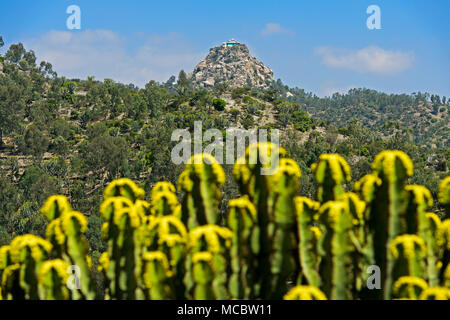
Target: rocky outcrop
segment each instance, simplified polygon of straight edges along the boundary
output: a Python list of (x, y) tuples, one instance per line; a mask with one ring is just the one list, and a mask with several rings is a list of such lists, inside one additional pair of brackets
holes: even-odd
[(250, 55), (248, 48), (245, 44), (238, 44), (228, 47), (224, 45), (212, 48), (206, 58), (200, 62), (188, 76), (196, 87), (203, 88), (211, 87), (217, 84), (227, 82), (230, 88), (234, 88), (248, 86), (265, 89), (274, 81), (272, 70)]

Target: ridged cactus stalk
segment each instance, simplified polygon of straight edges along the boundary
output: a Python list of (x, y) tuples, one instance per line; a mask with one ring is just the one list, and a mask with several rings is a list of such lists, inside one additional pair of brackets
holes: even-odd
[(442, 267), (442, 263), (440, 258), (440, 250), (437, 237), (442, 224), (437, 214), (428, 211), (425, 215), (428, 220), (428, 228), (429, 229), (425, 230), (424, 239), (426, 244), (427, 252), (427, 277), (429, 286), (435, 287), (439, 285), (439, 272)]
[(162, 251), (150, 251), (145, 253), (142, 255), (143, 265), (143, 273), (142, 278), (146, 289), (146, 298), (154, 300), (164, 300), (173, 298), (173, 288), (171, 287), (170, 280), (172, 275), (167, 257)]
[(394, 260), (392, 254), (389, 249), (389, 243), (393, 241), (397, 236), (407, 232), (405, 217), (406, 203), (406, 197), (405, 182), (407, 178), (413, 174), (413, 164), (407, 155), (401, 151), (397, 151), (385, 150), (376, 156), (372, 165), (373, 174), (377, 176), (381, 181), (381, 185), (376, 187), (375, 192), (375, 201), (371, 201), (370, 215), (368, 221), (370, 242), (373, 247), (374, 263), (380, 268), (383, 291), (377, 290), (371, 290), (371, 298), (390, 299), (393, 282), (394, 280), (392, 276), (394, 265)]
[(72, 210), (67, 198), (59, 195), (50, 197), (41, 209), (42, 214), (49, 220), (46, 232), (46, 238), (53, 246), (52, 254), (55, 258), (62, 259), (71, 266), (73, 265), (80, 270), (79, 278), (80, 286), (79, 290), (75, 289), (70, 291), (73, 299), (94, 299), (97, 295), (91, 275), (91, 259), (88, 253), (89, 247), (84, 234), (87, 228), (87, 220), (85, 216), (79, 212)]
[(2, 271), (2, 295), (8, 299), (26, 299), (35, 300), (39, 299), (39, 284), (38, 271), (41, 267), (44, 260), (52, 249), (52, 245), (47, 241), (30, 234), (15, 237), (9, 246), (10, 264)]
[(171, 215), (166, 216), (152, 217), (151, 222), (147, 225), (143, 225), (142, 231), (143, 249), (142, 247), (143, 252), (160, 252), (169, 262), (168, 268), (173, 278), (169, 280), (173, 283), (172, 291), (176, 298), (183, 299), (185, 298), (185, 289), (184, 280), (187, 239), (187, 232), (184, 225), (178, 217)]
[(444, 178), (441, 183), (439, 187), (438, 199), (441, 206), (445, 209), (445, 213), (447, 218), (450, 217), (450, 176), (447, 176), (449, 177)]
[(450, 219), (446, 219), (441, 223), (437, 232), (437, 243), (439, 247), (440, 253), (440, 258), (438, 263), (439, 267), (439, 283), (446, 283), (447, 288), (449, 286), (450, 272)]
[(256, 223), (256, 210), (254, 206), (250, 201), (246, 195), (236, 199), (230, 200), (229, 205), (229, 210), (227, 220), (228, 226), (232, 232), (231, 259), (231, 265), (232, 273), (229, 282), (229, 291), (232, 298), (237, 299), (248, 299), (253, 297), (253, 283), (255, 275), (256, 264), (254, 243), (258, 241), (258, 227)]
[(418, 277), (410, 276), (402, 276), (396, 280), (393, 286), (393, 294), (396, 299), (413, 299), (417, 300), (421, 295), (428, 287), (427, 282), (423, 279)]
[(390, 244), (390, 251), (394, 262), (392, 278), (396, 279), (402, 276), (412, 276), (422, 278), (425, 276), (425, 266), (426, 248), (425, 241), (419, 236), (412, 234), (403, 234), (396, 237)]
[(183, 200), (182, 217), (183, 223), (187, 224), (188, 229), (207, 224), (219, 224), (220, 220), (219, 208), (218, 207), (220, 199), (220, 192), (219, 188), (225, 183), (225, 174), (223, 169), (214, 157), (208, 154), (198, 154), (191, 157), (187, 164), (185, 169), (181, 174), (178, 181), (179, 188), (186, 193)]
[(352, 260), (355, 248), (350, 237), (350, 233), (353, 226), (352, 218), (344, 202), (340, 201), (328, 201), (319, 208), (319, 220), (322, 227), (323, 236), (320, 238), (319, 249), (319, 253), (321, 256), (321, 261), (319, 269), (323, 279), (321, 288), (327, 297), (340, 300), (352, 298), (352, 288), (353, 278), (357, 274)]
[(297, 219), (297, 224), (299, 239), (298, 249), (301, 271), (298, 276), (297, 283), (299, 285), (305, 283), (318, 288), (321, 284), (321, 278), (319, 272), (320, 257), (318, 247), (319, 240), (322, 235), (322, 231), (316, 226), (320, 203), (312, 200), (306, 197), (296, 197), (295, 199)]
[(141, 252), (140, 235), (140, 226), (143, 218), (134, 203), (144, 197), (144, 190), (138, 187), (130, 179), (120, 179), (111, 183), (105, 188), (104, 195), (104, 201), (100, 209), (102, 218), (106, 221), (102, 228), (103, 235), (108, 244), (107, 255), (109, 261), (105, 273), (109, 283), (108, 296), (112, 299), (138, 299), (143, 298), (143, 293), (138, 288), (142, 264), (140, 257)]
[(63, 260), (59, 259), (52, 260), (48, 260), (43, 263), (38, 273), (41, 294), (40, 295), (43, 299), (48, 300), (68, 300), (70, 296), (69, 288), (66, 286), (69, 276), (67, 271), (70, 267), (68, 263)]
[(193, 254), (192, 259), (192, 273), (194, 285), (193, 299), (198, 300), (212, 300), (217, 298), (213, 288), (213, 282), (216, 275), (214, 265), (212, 252), (205, 251), (203, 252), (197, 252)]
[(273, 214), (274, 228), (272, 246), (271, 271), (271, 292), (270, 297), (273, 299), (282, 299), (287, 288), (286, 283), (289, 277), (292, 277), (298, 264), (296, 249), (298, 246), (298, 241), (296, 235), (296, 209), (295, 198), (300, 188), (299, 181), (301, 174), (300, 169), (296, 162), (291, 159), (286, 158), (282, 158), (279, 162), (278, 170), (273, 174), (271, 188), (274, 194), (274, 205)]
[(367, 272), (363, 272), (369, 268), (369, 260), (366, 258), (364, 250), (364, 243), (366, 243), (367, 237), (365, 213), (366, 209), (366, 203), (358, 197), (357, 193), (347, 192), (339, 196), (339, 201), (343, 202), (345, 207), (345, 211), (349, 213), (352, 221), (352, 225), (349, 229), (347, 235), (352, 247), (351, 251), (352, 251), (351, 255), (352, 265), (350, 268), (352, 272), (351, 296), (353, 297), (357, 297), (362, 288), (367, 282)]
[[(257, 260), (252, 292), (257, 297), (269, 297), (271, 293), (272, 278), (271, 277), (271, 265), (272, 241), (274, 226), (274, 208), (275, 194), (272, 181), (275, 170), (269, 170), (274, 166), (275, 156), (284, 157), (286, 153), (284, 149), (271, 142), (265, 143), (254, 143), (247, 148), (244, 156), (237, 160), (233, 168), (233, 175), (238, 185), (240, 191), (243, 195), (247, 195), (249, 199), (255, 206), (257, 213), (256, 221), (259, 239), (255, 243), (254, 248)], [(266, 174), (271, 171), (272, 174)]]
[[(189, 231), (189, 249), (190, 259), (188, 260), (187, 267), (191, 271), (186, 275), (192, 277), (186, 279), (191, 285), (187, 287), (192, 289), (192, 283), (195, 283), (193, 298), (196, 298), (196, 290), (199, 277), (196, 271), (198, 269), (206, 273), (210, 266), (215, 275), (211, 282), (211, 291), (216, 299), (225, 299), (229, 298), (229, 294), (227, 285), (231, 267), (228, 262), (232, 238), (232, 231), (228, 228), (215, 225), (205, 225), (196, 227)], [(198, 252), (208, 252), (211, 256), (206, 259), (203, 258), (196, 262), (194, 258)], [(198, 262), (200, 262), (201, 267), (198, 266)]]
[(350, 181), (351, 177), (350, 168), (344, 158), (337, 154), (323, 154), (319, 157), (319, 161), (311, 166), (315, 178), (319, 186), (317, 192), (317, 198), (322, 204), (328, 201), (337, 200), (339, 196), (345, 192), (343, 184)]
[(169, 215), (178, 214), (177, 210), (180, 210), (175, 188), (171, 183), (167, 182), (157, 182), (153, 188), (151, 194), (151, 214), (154, 216), (162, 216)]

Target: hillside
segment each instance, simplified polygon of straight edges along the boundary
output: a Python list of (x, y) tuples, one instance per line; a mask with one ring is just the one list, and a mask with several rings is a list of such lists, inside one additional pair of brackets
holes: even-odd
[[(148, 192), (157, 181), (166, 180), (175, 183), (184, 166), (171, 163), (170, 153), (176, 143), (170, 140), (174, 129), (189, 129), (192, 133), (194, 121), (202, 120), (204, 129), (216, 128), (224, 132), (229, 127), (254, 128), (279, 128), (282, 134), (281, 143), (302, 169), (301, 194), (310, 197), (316, 192), (316, 185), (312, 178), (310, 167), (322, 153), (338, 152), (346, 158), (352, 168), (352, 180), (347, 187), (370, 171), (370, 164), (376, 154), (385, 149), (401, 149), (413, 159), (415, 171), (408, 183), (425, 184), (436, 198), (438, 181), (449, 173), (448, 130), (437, 125), (449, 118), (441, 109), (449, 107), (443, 103), (435, 116), (431, 101), (418, 102), (422, 109), (416, 111), (426, 116), (413, 118), (405, 113), (391, 111), (394, 107), (414, 109), (414, 96), (404, 95), (405, 103), (392, 99), (383, 113), (377, 104), (367, 106), (374, 101), (381, 101), (386, 94), (370, 91), (370, 100), (353, 101), (366, 94), (364, 90), (324, 99), (282, 85), (280, 81), (272, 83), (269, 89), (215, 85), (203, 91), (180, 73), (177, 83), (169, 85), (150, 81), (141, 89), (109, 79), (98, 81), (91, 77), (85, 80), (64, 78), (56, 75), (49, 63), (36, 64), (32, 52), (19, 51), (15, 60), (1, 57), (0, 92), (0, 124), (2, 145), (0, 149), (0, 245), (7, 242), (15, 235), (26, 233), (43, 234), (46, 223), (38, 212), (44, 200), (51, 194), (65, 194), (75, 208), (89, 216), (89, 227), (87, 235), (93, 251), (100, 252), (105, 248), (100, 235), (101, 218), (97, 214), (104, 186), (117, 177), (130, 177)], [(224, 165), (227, 179), (223, 188), (222, 213), (226, 212), (228, 199), (235, 197), (239, 192), (231, 176), (231, 165)], [(383, 130), (383, 119), (397, 116), (404, 124)], [(416, 143), (407, 127), (431, 133), (419, 135), (421, 143)], [(418, 128), (408, 124), (410, 119), (417, 119)], [(370, 113), (371, 109), (379, 110), (371, 120)], [(423, 121), (429, 112), (431, 118), (429, 122)], [(441, 208), (435, 206), (433, 210), (440, 213)], [(358, 116), (362, 121), (349, 120)]]
[(273, 72), (260, 61), (250, 55), (247, 45), (239, 43), (234, 40), (231, 40), (223, 45), (212, 48), (206, 58), (200, 62), (188, 76), (196, 88), (209, 88), (221, 84), (225, 84), (231, 88), (237, 88), (245, 86), (249, 86), (253, 88), (258, 88), (267, 89), (273, 81)]
[(360, 120), (364, 126), (383, 135), (388, 136), (392, 134), (392, 128), (400, 126), (408, 129), (411, 141), (417, 144), (427, 144), (431, 147), (438, 148), (450, 148), (450, 107), (446, 98), (419, 92), (411, 95), (401, 94), (387, 94), (367, 89), (352, 89), (346, 94), (336, 94), (328, 98), (320, 98), (305, 94), (301, 89), (289, 89), (290, 96), (289, 101), (300, 103), (310, 115), (325, 121), (330, 121), (338, 127), (345, 126), (353, 118)]

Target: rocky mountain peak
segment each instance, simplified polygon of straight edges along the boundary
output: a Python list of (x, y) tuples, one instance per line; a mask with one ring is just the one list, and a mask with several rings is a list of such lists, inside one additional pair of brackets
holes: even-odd
[(220, 83), (227, 82), (231, 88), (246, 86), (261, 88), (266, 89), (274, 80), (272, 70), (259, 61), (254, 57), (251, 56), (247, 46), (233, 39), (219, 46), (212, 48), (206, 58), (200, 62), (188, 76), (197, 87), (202, 88), (210, 87)]

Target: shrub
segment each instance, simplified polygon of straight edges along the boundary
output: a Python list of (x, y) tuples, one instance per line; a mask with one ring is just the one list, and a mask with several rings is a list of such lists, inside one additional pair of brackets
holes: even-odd
[(214, 98), (212, 102), (214, 108), (218, 111), (222, 111), (226, 108), (224, 107), (228, 104), (225, 101), (219, 98)]

